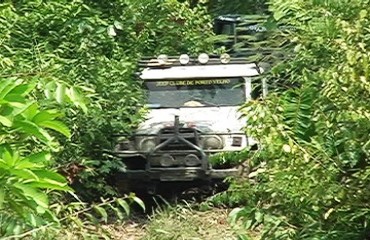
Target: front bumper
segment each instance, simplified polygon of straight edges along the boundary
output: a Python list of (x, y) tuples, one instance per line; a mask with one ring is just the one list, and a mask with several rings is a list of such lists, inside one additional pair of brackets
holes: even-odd
[(240, 170), (236, 168), (220, 169), (212, 169), (204, 171), (203, 169), (194, 167), (195, 168), (186, 167), (188, 168), (180, 168), (152, 168), (149, 170), (128, 170), (122, 173), (126, 178), (134, 180), (149, 181), (156, 180), (169, 182), (170, 181), (191, 181), (199, 179), (203, 180), (222, 179), (233, 176), (238, 176)]

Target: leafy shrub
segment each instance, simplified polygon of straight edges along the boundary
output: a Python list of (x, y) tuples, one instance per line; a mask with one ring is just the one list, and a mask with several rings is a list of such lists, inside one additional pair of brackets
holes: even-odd
[(0, 79), (0, 199), (0, 236), (16, 234), (28, 227), (36, 227), (41, 225), (48, 221), (57, 221), (54, 213), (50, 210), (48, 194), (45, 190), (49, 191), (70, 191), (71, 189), (67, 186), (67, 182), (64, 177), (52, 170), (50, 170), (51, 158), (50, 152), (57, 148), (57, 143), (51, 135), (49, 130), (53, 130), (66, 136), (70, 137), (69, 129), (61, 122), (56, 119), (60, 114), (55, 110), (51, 109), (47, 110), (40, 110), (37, 102), (29, 97), (30, 92), (35, 88), (36, 83), (25, 83), (20, 80), (13, 78), (8, 79)]
[[(144, 55), (191, 53), (197, 53), (212, 48), (208, 37), (211, 35), (211, 22), (203, 7), (190, 8), (187, 2), (153, 0), (147, 1), (126, 0), (104, 1), (78, 0), (64, 1), (19, 1), (2, 3), (0, 10), (0, 28), (2, 45), (0, 47), (0, 65), (4, 67), (2, 74), (27, 78), (37, 77), (39, 89), (52, 99), (56, 99), (65, 117), (64, 120), (71, 130), (71, 138), (67, 141), (63, 140), (55, 164), (64, 173), (74, 173), (67, 176), (77, 189), (80, 196), (86, 199), (99, 199), (99, 196), (115, 196), (115, 189), (109, 186), (107, 179), (113, 172), (123, 168), (122, 163), (108, 154), (111, 148), (111, 134), (118, 132), (128, 133), (143, 119), (143, 95), (140, 82), (134, 76), (138, 59)], [(39, 92), (38, 98), (43, 106), (55, 106), (55, 101), (46, 100)], [(71, 104), (79, 105), (79, 109), (70, 109)]]
[(368, 106), (369, 92), (369, 51), (370, 42), (368, 1), (299, 1), (289, 2), (278, 0), (273, 0), (270, 5), (276, 19), (294, 26), (297, 31), (290, 33), (290, 38), (295, 44), (295, 56), (271, 71), (276, 80), (282, 78), (295, 87), (281, 92), (273, 92), (263, 101), (248, 103), (242, 111), (249, 118), (247, 129), (248, 133), (259, 139), (262, 147), (250, 163), (252, 169), (249, 175), (249, 182), (241, 185), (235, 193), (246, 202), (246, 207), (235, 210), (232, 215), (234, 220), (242, 218), (247, 228), (261, 228), (262, 239), (363, 239), (369, 236), (370, 232), (368, 225), (370, 218), (368, 200), (370, 196), (368, 191), (370, 167), (369, 163), (370, 149), (370, 114)]

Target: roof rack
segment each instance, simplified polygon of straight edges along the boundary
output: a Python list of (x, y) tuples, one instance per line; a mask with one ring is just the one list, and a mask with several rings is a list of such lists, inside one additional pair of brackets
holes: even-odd
[(220, 65), (225, 64), (223, 65), (234, 64), (247, 64), (254, 63), (249, 60), (245, 57), (231, 57), (227, 54), (224, 54), (220, 56), (212, 55), (208, 56), (207, 61), (202, 63), (199, 59), (199, 56), (189, 56), (188, 62), (184, 64), (180, 60), (180, 56), (164, 56), (167, 58), (164, 60), (159, 57), (163, 56), (165, 55), (160, 55), (157, 57), (150, 56), (152, 57), (146, 56), (142, 57), (139, 61), (139, 67), (160, 68), (167, 68), (175, 66), (185, 66), (204, 65), (204, 66), (211, 65)]

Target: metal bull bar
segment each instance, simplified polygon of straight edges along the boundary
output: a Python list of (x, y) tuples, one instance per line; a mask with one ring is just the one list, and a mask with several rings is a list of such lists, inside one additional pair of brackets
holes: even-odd
[[(207, 160), (208, 158), (206, 154), (203, 149), (189, 141), (183, 137), (181, 135), (179, 130), (180, 128), (179, 116), (175, 114), (174, 127), (174, 131), (173, 136), (172, 136), (163, 142), (158, 145), (147, 154), (148, 159), (155, 153), (160, 150), (164, 147), (173, 142), (182, 142), (199, 152), (201, 156), (201, 165), (203, 170), (206, 171), (208, 168), (208, 164), (209, 164)], [(150, 161), (147, 161), (146, 168), (147, 171), (150, 170)]]

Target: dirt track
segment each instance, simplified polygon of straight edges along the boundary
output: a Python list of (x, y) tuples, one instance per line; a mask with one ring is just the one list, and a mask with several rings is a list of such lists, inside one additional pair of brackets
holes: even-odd
[(209, 239), (216, 240), (230, 240), (237, 239), (235, 232), (240, 232), (240, 229), (233, 229), (228, 223), (227, 218), (230, 210), (213, 208), (206, 211), (199, 211), (193, 210), (187, 207), (172, 207), (169, 209), (159, 211), (147, 219), (141, 218), (133, 219), (120, 226), (114, 225), (106, 225), (105, 227), (112, 235), (113, 239), (130, 240), (159, 240), (182, 239), (205, 240)]

